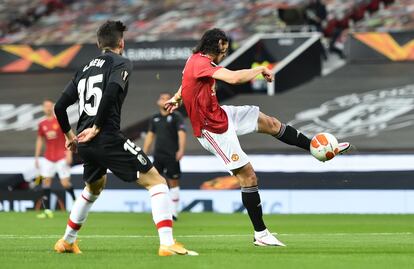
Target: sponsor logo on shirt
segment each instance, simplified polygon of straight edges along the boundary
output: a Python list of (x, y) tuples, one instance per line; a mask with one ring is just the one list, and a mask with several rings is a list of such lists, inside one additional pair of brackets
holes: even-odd
[(45, 133), (46, 137), (48, 140), (55, 139), (57, 138), (57, 132), (55, 130), (51, 130), (49, 131), (48, 131)]
[(121, 76), (123, 81), (126, 81), (128, 77), (129, 73), (128, 75), (128, 72), (125, 70), (121, 72)]
[(142, 154), (138, 154), (137, 157), (137, 158), (140, 162), (141, 164), (145, 166), (147, 163), (147, 161)]

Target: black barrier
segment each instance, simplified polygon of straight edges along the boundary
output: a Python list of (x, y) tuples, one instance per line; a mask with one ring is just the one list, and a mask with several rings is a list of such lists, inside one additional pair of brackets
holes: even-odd
[[(15, 73), (47, 71), (60, 71), (64, 70), (73, 71), (78, 69), (89, 62), (91, 58), (99, 54), (100, 52), (96, 45), (92, 44), (53, 45), (37, 46), (13, 44), (0, 45), (0, 72), (5, 73)], [(168, 67), (183, 67), (187, 59), (192, 54), (192, 48), (196, 45), (196, 41), (192, 40), (184, 40), (182, 41), (160, 41), (152, 42), (126, 43), (126, 48), (124, 54), (127, 57), (133, 62), (135, 68)]]
[[(0, 189), (0, 212), (9, 212), (13, 211), (18, 212), (24, 212), (28, 210), (43, 210), (42, 200), (41, 202), (42, 191), (24, 190), (2, 191)], [(52, 190), (51, 208), (54, 209), (65, 210), (66, 206), (66, 196), (64, 191), (60, 190)]]
[[(256, 41), (252, 38), (252, 44), (244, 49), (241, 48), (242, 53), (235, 53), (238, 57), (233, 57), (223, 63), (223, 65), (232, 70), (244, 69), (259, 66), (265, 66), (272, 70), (282, 63), (285, 66), (278, 72), (283, 71), (283, 75), (277, 74), (275, 85), (275, 91), (278, 92), (284, 91), (299, 85), (321, 74), (321, 46), (318, 34), (312, 33), (283, 33), (281, 34), (267, 34), (259, 35)], [(219, 83), (220, 89), (228, 90), (232, 89), (233, 92), (241, 93), (267, 93), (267, 83), (261, 75), (250, 82), (245, 84), (228, 86), (224, 83)], [(309, 43), (310, 39), (314, 39), (314, 41)], [(300, 63), (299, 65), (294, 63)]]
[[(413, 171), (369, 171), (365, 172), (357, 171), (342, 171), (338, 172), (298, 172), (294, 173), (274, 172), (256, 172), (257, 176), (261, 179), (260, 186), (261, 189), (292, 189), (301, 190), (324, 189), (345, 189), (349, 190), (353, 189), (378, 190), (393, 190), (414, 189)], [(181, 178), (180, 189), (239, 189), (238, 179), (232, 180), (228, 173), (222, 172), (184, 172)], [(141, 189), (143, 188), (133, 183), (124, 182), (111, 173), (109, 173), (105, 189)], [(85, 185), (81, 175), (77, 174), (71, 176), (72, 184), (75, 189), (83, 189)], [(38, 198), (42, 194), (29, 190), (15, 190), (12, 192), (2, 191), (0, 188), (0, 200), (5, 198), (1, 194), (8, 193), (27, 193), (31, 198), (33, 193), (38, 193), (32, 197)], [(52, 184), (53, 193), (63, 192), (62, 187), (59, 185), (58, 180), (54, 180)], [(0, 174), (0, 181), (4, 175)], [(20, 177), (17, 173), (15, 176)]]
[(382, 33), (378, 32), (368, 32), (354, 33), (350, 34), (346, 44), (347, 48), (347, 54), (349, 62), (361, 62), (365, 61), (372, 62), (382, 62), (405, 61), (414, 61), (414, 31), (407, 31), (405, 32)]

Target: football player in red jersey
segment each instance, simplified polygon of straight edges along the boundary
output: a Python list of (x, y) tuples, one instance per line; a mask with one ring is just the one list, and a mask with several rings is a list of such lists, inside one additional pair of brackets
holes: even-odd
[[(72, 162), (72, 153), (65, 148), (65, 137), (54, 114), (53, 108), (55, 104), (50, 100), (44, 100), (43, 105), (43, 111), (46, 118), (39, 123), (35, 149), (35, 167), (40, 170), (40, 173), (43, 178), (42, 183), (43, 193), (42, 198), (45, 211), (37, 216), (39, 218), (52, 218), (53, 214), (50, 208), (51, 185), (52, 179), (57, 172), (61, 183), (65, 190), (69, 193), (73, 200), (75, 200), (74, 191), (70, 179), (70, 166)], [(41, 162), (39, 159), (43, 146), (45, 144), (44, 158)]]
[[(221, 29), (212, 29), (205, 32), (197, 46), (184, 67), (181, 86), (176, 94), (166, 104), (167, 111), (172, 112), (183, 102), (189, 116), (193, 129), (194, 134), (204, 148), (217, 156), (230, 172), (236, 176), (240, 183), (243, 203), (247, 211), (254, 228), (254, 245), (261, 246), (286, 246), (269, 232), (264, 222), (256, 175), (247, 155), (242, 149), (237, 136), (255, 132), (268, 134), (285, 143), (299, 147), (309, 152), (311, 140), (293, 127), (282, 123), (276, 118), (260, 112), (259, 107), (247, 105), (243, 106), (220, 106), (216, 96), (215, 80), (220, 80), (230, 84), (239, 84), (248, 82), (261, 74), (269, 82), (273, 82), (273, 74), (268, 68), (261, 66), (253, 68), (234, 71), (224, 68), (218, 65), (226, 55), (229, 47), (229, 39)], [(350, 143), (339, 143), (340, 154), (350, 149)]]

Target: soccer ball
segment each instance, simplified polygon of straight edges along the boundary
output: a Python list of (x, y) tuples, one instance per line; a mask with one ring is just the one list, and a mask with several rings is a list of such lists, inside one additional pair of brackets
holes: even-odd
[(331, 134), (327, 133), (319, 133), (314, 136), (311, 141), (310, 151), (313, 156), (320, 161), (324, 162), (331, 159), (335, 157), (335, 155), (339, 152), (338, 143), (337, 139)]

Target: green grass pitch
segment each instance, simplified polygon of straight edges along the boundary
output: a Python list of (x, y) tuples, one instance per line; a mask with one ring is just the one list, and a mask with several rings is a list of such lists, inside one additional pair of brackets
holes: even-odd
[(56, 213), (53, 219), (36, 219), (35, 212), (23, 213), (2, 213), (0, 215), (0, 268), (170, 268), (228, 268), (232, 269), (247, 268), (253, 269), (262, 268), (347, 268), (414, 268), (414, 215), (266, 215), (265, 220), (271, 231), (279, 233), (279, 238), (289, 246), (285, 248), (255, 247), (252, 243), (252, 231), (247, 214), (231, 214), (233, 215), (201, 213), (183, 213), (175, 226), (175, 237), (188, 248), (199, 252), (201, 256), (195, 257), (184, 256), (164, 257), (157, 257), (158, 241), (157, 234), (150, 214), (122, 213), (91, 213), (79, 236), (82, 255), (57, 254), (52, 251), (55, 241), (61, 237), (66, 225), (67, 213)]

